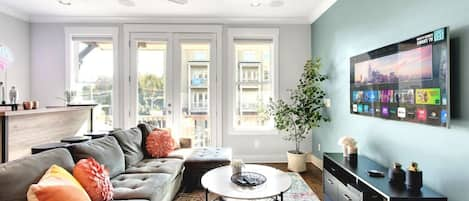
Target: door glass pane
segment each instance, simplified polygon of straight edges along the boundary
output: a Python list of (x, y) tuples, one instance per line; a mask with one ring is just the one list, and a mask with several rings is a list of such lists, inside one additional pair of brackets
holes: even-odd
[(113, 126), (112, 96), (113, 92), (113, 72), (114, 64), (112, 39), (72, 39), (72, 47), (73, 68), (71, 84), (71, 90), (77, 93), (71, 103), (78, 104), (95, 103), (99, 105), (94, 109), (94, 130), (111, 130)]
[(182, 122), (182, 130), (181, 137), (192, 138), (193, 146), (198, 147), (210, 145), (209, 112), (210, 106), (209, 98), (210, 96), (209, 84), (210, 54), (210, 42), (183, 42), (181, 45), (181, 83)]
[(273, 82), (271, 78), (273, 70), (272, 57), (273, 45), (272, 41), (260, 40), (237, 40), (235, 43), (235, 49), (236, 75), (235, 88), (236, 93), (234, 98), (235, 102), (235, 106), (234, 120), (233, 124), (235, 129), (248, 130), (258, 129), (263, 130), (272, 129), (274, 125), (273, 122), (266, 113), (266, 108), (270, 98), (273, 97)]
[(167, 43), (159, 41), (136, 41), (137, 49), (136, 53), (137, 75), (137, 120), (139, 124), (144, 122), (160, 128), (167, 127), (167, 116), (169, 112), (167, 105), (166, 94), (167, 87), (166, 82), (166, 65)]

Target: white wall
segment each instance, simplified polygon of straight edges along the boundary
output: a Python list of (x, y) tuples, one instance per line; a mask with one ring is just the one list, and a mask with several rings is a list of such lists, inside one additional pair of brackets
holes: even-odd
[(63, 97), (65, 88), (65, 41), (64, 26), (60, 24), (33, 24), (31, 26), (31, 97), (36, 100), (37, 100), (44, 106), (63, 105), (63, 102), (56, 97)]
[[(44, 105), (52, 105), (63, 104), (55, 97), (62, 96), (65, 86), (64, 74), (65, 64), (64, 57), (65, 51), (64, 27), (74, 25), (33, 23), (31, 26), (32, 61), (31, 59), (32, 77), (32, 97), (38, 100)], [(311, 56), (310, 25), (270, 25), (266, 26), (252, 25), (228, 25), (224, 28), (233, 27), (279, 27), (280, 31), (279, 49), (280, 61), (280, 75), (279, 77), (280, 97), (287, 98), (286, 89), (295, 87), (298, 79), (303, 69), (304, 63)], [(225, 131), (223, 134), (223, 146), (232, 147), (234, 151), (234, 158), (242, 158), (247, 161), (264, 161), (275, 162), (286, 161), (286, 151), (294, 148), (294, 144), (282, 140), (281, 135), (263, 135), (235, 136), (227, 135)], [(312, 148), (311, 138), (307, 138), (302, 145), (302, 150), (310, 152)], [(224, 92), (228, 91), (224, 88), (223, 97), (231, 97)], [(226, 123), (222, 126), (226, 128)]]
[[(7, 87), (5, 90), (6, 96), (5, 98), (8, 104), (9, 100), (8, 92), (12, 85), (16, 87), (19, 94), (18, 101), (20, 103), (24, 100), (28, 100), (30, 97), (30, 48), (29, 23), (0, 13), (0, 43), (10, 48), (13, 54), (15, 60), (10, 66), (7, 71)], [(0, 71), (0, 80), (5, 82), (5, 71)]]

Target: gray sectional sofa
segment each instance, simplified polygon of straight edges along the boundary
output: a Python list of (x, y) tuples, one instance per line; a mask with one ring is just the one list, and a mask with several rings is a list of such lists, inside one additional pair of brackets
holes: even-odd
[(27, 201), (26, 193), (30, 185), (38, 182), (41, 177), (44, 173), (51, 165), (56, 164), (63, 167), (69, 171), (71, 171), (78, 160), (85, 158), (92, 157), (109, 168), (110, 175), (114, 190), (114, 200), (147, 201), (170, 201), (174, 198), (181, 186), (184, 169), (184, 161), (186, 150), (177, 151), (170, 158), (160, 158), (156, 159), (147, 157), (143, 149), (145, 138), (149, 131), (142, 127), (114, 132), (113, 135), (83, 143), (73, 144), (66, 149), (60, 148), (47, 151), (3, 164), (0, 164), (0, 201)]

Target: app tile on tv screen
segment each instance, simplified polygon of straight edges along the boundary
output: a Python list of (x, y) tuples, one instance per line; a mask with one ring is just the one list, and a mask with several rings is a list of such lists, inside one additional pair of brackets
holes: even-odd
[(406, 108), (404, 107), (398, 107), (397, 112), (398, 117), (401, 118), (405, 118), (406, 116)]
[(446, 110), (442, 110), (441, 113), (440, 117), (441, 115), (440, 121), (441, 119), (441, 123), (447, 123), (447, 115), (448, 115)]
[(417, 119), (420, 121), (426, 121), (427, 117), (427, 110), (422, 108), (418, 108), (416, 114), (417, 112)]

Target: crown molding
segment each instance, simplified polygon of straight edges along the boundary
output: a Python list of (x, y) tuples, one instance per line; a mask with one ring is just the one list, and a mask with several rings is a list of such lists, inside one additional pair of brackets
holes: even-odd
[(314, 9), (311, 15), (310, 17), (309, 15), (309, 21), (311, 24), (313, 23), (333, 5), (338, 0), (322, 0), (320, 4)]
[(30, 22), (35, 23), (165, 23), (169, 24), (173, 23), (206, 24), (244, 24), (248, 23), (259, 24), (310, 24), (308, 17), (275, 18), (244, 17), (175, 17), (153, 16), (131, 17), (133, 16), (125, 17), (112, 17), (98, 16), (94, 17), (72, 16), (31, 16)]
[(27, 14), (16, 9), (11, 8), (3, 5), (0, 5), (0, 13), (2, 13), (9, 16), (22, 20), (28, 22), (30, 21), (30, 16)]

